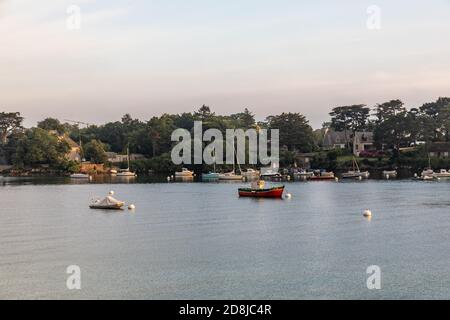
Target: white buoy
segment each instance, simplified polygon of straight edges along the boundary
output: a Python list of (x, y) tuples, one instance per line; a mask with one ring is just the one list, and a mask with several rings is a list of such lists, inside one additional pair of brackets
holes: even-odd
[(287, 176), (287, 181), (290, 181), (291, 180), (291, 176)]
[(335, 177), (335, 181), (338, 182), (339, 182), (339, 178), (337, 177)]
[(114, 194), (114, 191), (110, 191), (109, 194), (111, 196), (115, 195)]
[(362, 181), (363, 178), (360, 176), (358, 178), (359, 181)]
[(128, 207), (129, 210), (134, 210), (136, 208), (134, 204), (130, 204)]
[(291, 199), (292, 197), (293, 196), (289, 193), (288, 192), (285, 196), (286, 199)]
[(418, 176), (417, 172), (416, 174), (415, 172), (414, 177), (417, 178)]
[(372, 213), (371, 210), (367, 210), (369, 209), (365, 210), (363, 214), (365, 218), (366, 217), (372, 217)]
[(391, 177), (387, 174), (385, 178), (387, 179), (385, 180), (389, 180), (390, 178)]
[(167, 182), (170, 182), (171, 181), (171, 177), (169, 175), (167, 178)]

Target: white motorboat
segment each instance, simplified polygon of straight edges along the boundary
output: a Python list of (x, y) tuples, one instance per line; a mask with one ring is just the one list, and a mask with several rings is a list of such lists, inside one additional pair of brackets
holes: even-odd
[(301, 170), (299, 171), (294, 173), (294, 180), (308, 180), (310, 178), (315, 176), (314, 172), (312, 171)]
[(444, 170), (446, 169), (441, 169), (440, 171), (436, 173), (437, 172), (433, 172), (432, 176), (435, 178), (450, 178), (450, 171)]
[(242, 176), (248, 180), (253, 179), (258, 179), (260, 176), (260, 172), (256, 170), (252, 169), (247, 169), (246, 171), (242, 173)]
[(89, 179), (91, 178), (90, 175), (82, 173), (75, 173), (69, 176), (71, 177), (69, 178), (74, 179)]
[(433, 170), (428, 168), (429, 169), (424, 169), (421, 174), (421, 177), (429, 177), (433, 178), (434, 172)]
[(194, 176), (194, 172), (191, 171), (186, 168), (182, 168), (182, 171), (180, 172), (175, 172), (175, 177), (180, 178), (189, 178)]
[(398, 173), (397, 172), (396, 170), (390, 170), (392, 171), (386, 170), (385, 169), (382, 173), (382, 177), (385, 179), (393, 179), (397, 178)]
[(342, 178), (345, 179), (367, 179), (370, 177), (370, 173), (367, 171), (360, 171), (360, 169), (357, 161), (356, 158), (353, 158), (353, 169), (347, 172), (342, 174)]

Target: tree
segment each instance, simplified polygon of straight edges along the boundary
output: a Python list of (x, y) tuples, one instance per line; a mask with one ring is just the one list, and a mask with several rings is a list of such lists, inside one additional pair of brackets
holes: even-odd
[(402, 113), (406, 112), (406, 107), (405, 109), (404, 104), (401, 100), (397, 99), (398, 100), (393, 100), (381, 104), (377, 104), (375, 108), (375, 115), (377, 119), (376, 123), (380, 123), (392, 117)]
[(254, 114), (249, 111), (246, 107), (243, 112), (231, 115), (230, 118), (237, 121), (239, 124), (237, 125), (241, 128), (246, 129), (253, 128), (255, 125), (255, 118)]
[(92, 163), (99, 164), (104, 163), (107, 161), (107, 157), (104, 144), (99, 141), (94, 139), (95, 140), (92, 140), (84, 146), (84, 154), (86, 158), (87, 159)]
[(348, 148), (350, 148), (350, 143), (348, 134), (349, 130), (353, 135), (358, 131), (364, 130), (366, 128), (369, 116), (370, 109), (361, 103), (360, 105), (344, 106), (334, 108), (330, 114), (331, 118), (331, 128), (337, 131), (345, 132), (346, 139)]
[(376, 126), (374, 133), (374, 139), (376, 144), (381, 145), (386, 145), (391, 148), (398, 150), (402, 146), (408, 146), (415, 141), (413, 131), (417, 124), (417, 120), (414, 119), (412, 115), (406, 112), (401, 113), (396, 115), (392, 115), (385, 120), (381, 123)]
[(450, 126), (449, 122), (450, 104), (450, 97), (440, 97), (436, 102), (426, 103), (420, 108), (420, 112), (424, 115), (430, 117), (430, 125), (434, 127), (434, 131), (433, 140), (442, 140), (444, 137), (448, 142), (449, 136)]
[(279, 129), (280, 145), (283, 146), (287, 146), (290, 151), (311, 152), (314, 147), (314, 142), (313, 131), (307, 119), (302, 114), (296, 113), (282, 113), (281, 115), (271, 116), (267, 118), (268, 125), (270, 129)]
[(39, 124), (36, 127), (49, 131), (53, 130), (59, 132), (57, 133), (62, 134), (66, 132), (66, 127), (62, 124), (61, 124), (59, 120), (54, 118), (47, 118), (37, 123)]
[(41, 128), (33, 128), (26, 131), (26, 133), (17, 141), (16, 148), (12, 155), (12, 164), (18, 167), (29, 166), (33, 167), (38, 165), (47, 164), (53, 167), (59, 167), (62, 163), (66, 161), (65, 156), (69, 151), (70, 149), (69, 145), (63, 140), (58, 139), (58, 137)]
[(163, 114), (160, 118), (154, 117), (148, 121), (147, 125), (147, 129), (151, 140), (152, 148), (152, 156), (157, 156), (170, 151), (172, 146), (171, 137), (172, 132), (176, 129), (173, 118), (167, 114)]
[(194, 115), (198, 120), (203, 121), (204, 121), (215, 115), (216, 114), (212, 113), (209, 106), (203, 105), (204, 106), (200, 107), (198, 111), (194, 113)]
[(22, 127), (23, 117), (21, 117), (19, 112), (12, 112), (8, 113), (2, 112), (0, 114), (0, 137), (3, 145), (7, 144), (7, 139), (8, 135), (14, 132), (15, 130), (22, 129)]

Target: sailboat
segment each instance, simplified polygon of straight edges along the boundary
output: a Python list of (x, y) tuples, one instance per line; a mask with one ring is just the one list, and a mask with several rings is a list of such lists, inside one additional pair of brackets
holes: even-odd
[(211, 171), (207, 173), (202, 173), (202, 181), (214, 181), (219, 179), (219, 173), (216, 172), (216, 163), (215, 154), (214, 157), (214, 167), (213, 171)]
[[(242, 174), (236, 174), (235, 169), (235, 161), (233, 158), (233, 170), (230, 172), (219, 174), (219, 180), (228, 181), (242, 181), (243, 179), (243, 178)], [(238, 160), (239, 171), (242, 173), (239, 162)], [(237, 154), (236, 157), (237, 159)], [(236, 154), (236, 151), (235, 152)]]
[(361, 172), (357, 161), (355, 157), (353, 157), (353, 169), (347, 172), (342, 174), (342, 178), (345, 179), (368, 179), (370, 175), (371, 174), (367, 171)]
[(136, 173), (130, 171), (130, 162), (129, 149), (127, 146), (127, 161), (128, 167), (125, 169), (120, 169), (116, 176), (119, 177), (136, 177)]
[(211, 171), (207, 173), (202, 173), (202, 180), (205, 181), (211, 181), (218, 180), (220, 178), (220, 174), (216, 172), (215, 168), (214, 167), (214, 171)]

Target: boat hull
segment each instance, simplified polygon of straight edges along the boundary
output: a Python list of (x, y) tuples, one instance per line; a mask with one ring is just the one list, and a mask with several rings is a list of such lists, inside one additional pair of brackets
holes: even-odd
[(122, 210), (124, 205), (124, 203), (119, 203), (121, 204), (111, 205), (92, 205), (88, 206), (92, 209), (103, 210)]
[(118, 177), (136, 177), (136, 174), (130, 173), (122, 174), (124, 173), (119, 173), (115, 175)]
[(335, 178), (334, 176), (313, 176), (315, 177), (310, 177), (306, 180), (313, 181), (329, 181), (333, 180), (334, 182)]
[(344, 173), (342, 176), (343, 179), (359, 179), (357, 178), (367, 179), (371, 176), (370, 175), (368, 172), (362, 172), (358, 173)]
[(206, 174), (202, 174), (202, 180), (218, 180), (219, 178), (219, 174), (217, 173), (208, 173)]
[(266, 198), (282, 198), (282, 197), (284, 190), (284, 186), (282, 187), (278, 187), (267, 189), (259, 189), (243, 188), (239, 189), (239, 196), (241, 197), (245, 197)]
[(220, 175), (219, 178), (219, 180), (226, 181), (242, 181), (243, 177), (244, 176), (239, 175), (229, 176), (224, 175)]

